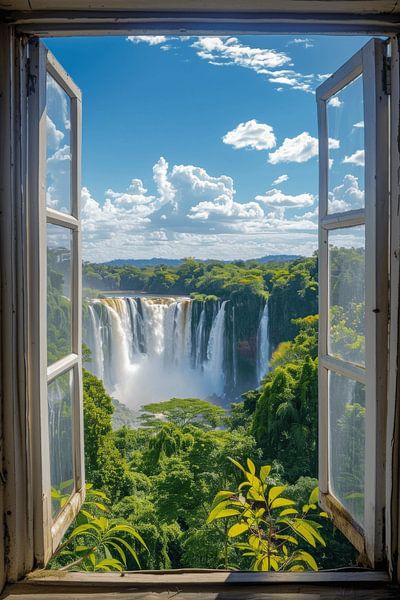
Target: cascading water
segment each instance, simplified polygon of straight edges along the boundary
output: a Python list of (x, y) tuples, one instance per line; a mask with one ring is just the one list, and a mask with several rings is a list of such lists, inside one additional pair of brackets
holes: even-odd
[(261, 381), (263, 377), (268, 373), (269, 367), (268, 360), (269, 362), (269, 352), (268, 329), (268, 302), (266, 302), (261, 316), (257, 337), (258, 352), (257, 353), (257, 375), (258, 381)]
[[(111, 297), (95, 300), (90, 303), (85, 328), (85, 340), (92, 352), (92, 361), (88, 368), (96, 375), (102, 378), (109, 393), (132, 408), (137, 409), (144, 404), (176, 397), (186, 397), (215, 398), (218, 402), (227, 403), (246, 389), (244, 382), (240, 388), (240, 368), (243, 361), (249, 359), (246, 343), (238, 339), (242, 314), (230, 301), (212, 300), (200, 301), (182, 297), (162, 297), (137, 296), (133, 297)], [(256, 317), (253, 345), (257, 357), (252, 359), (253, 371), (251, 385), (257, 385), (265, 370), (268, 359), (268, 314), (265, 306), (259, 323)], [(249, 369), (246, 365), (247, 386)]]

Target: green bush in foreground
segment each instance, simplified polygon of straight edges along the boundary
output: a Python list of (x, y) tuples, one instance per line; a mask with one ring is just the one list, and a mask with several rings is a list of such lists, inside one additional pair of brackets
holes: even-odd
[(226, 534), (229, 540), (245, 535), (246, 541), (233, 544), (244, 556), (250, 557), (251, 564), (250, 568), (254, 571), (303, 571), (308, 568), (317, 571), (318, 567), (315, 558), (307, 551), (296, 548), (300, 541), (305, 541), (314, 549), (319, 544), (326, 546), (320, 531), (322, 524), (309, 518), (312, 511), (316, 517), (327, 517), (327, 513), (319, 512), (317, 507), (318, 487), (312, 491), (308, 503), (302, 506), (301, 510), (295, 507), (295, 501), (282, 496), (288, 486), (274, 484), (270, 477), (271, 466), (261, 466), (258, 477), (253, 461), (247, 459), (247, 470), (238, 462), (231, 458), (231, 462), (244, 473), (245, 479), (239, 485), (236, 491), (222, 490), (216, 496), (206, 523), (222, 519), (229, 519), (231, 524)]

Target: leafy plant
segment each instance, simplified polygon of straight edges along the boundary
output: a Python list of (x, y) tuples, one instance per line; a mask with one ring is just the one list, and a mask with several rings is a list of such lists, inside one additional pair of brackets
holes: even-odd
[(62, 571), (73, 570), (98, 571), (108, 572), (113, 571), (121, 571), (127, 568), (128, 558), (131, 557), (140, 568), (139, 558), (130, 538), (137, 540), (147, 551), (147, 546), (138, 532), (126, 521), (109, 519), (106, 515), (110, 509), (106, 506), (108, 499), (103, 492), (94, 489), (90, 483), (86, 487), (87, 492), (86, 500), (83, 506), (65, 539), (54, 555), (48, 568), (57, 568)]
[[(296, 549), (300, 541), (304, 541), (315, 549), (319, 543), (325, 547), (325, 542), (320, 532), (322, 525), (316, 521), (309, 518), (311, 511), (317, 511), (318, 487), (313, 490), (307, 503), (299, 511), (295, 506), (295, 501), (283, 496), (287, 486), (275, 484), (270, 478), (271, 466), (262, 466), (257, 474), (255, 465), (251, 459), (247, 459), (247, 469), (234, 459), (229, 460), (244, 474), (245, 480), (241, 482), (236, 492), (225, 490), (217, 492), (206, 523), (221, 519), (233, 519), (237, 521), (231, 525), (227, 531), (227, 539), (233, 539), (245, 534), (248, 539), (244, 542), (238, 542), (233, 545), (242, 552), (242, 556), (250, 557), (252, 571), (303, 571), (307, 569), (318, 570), (317, 562), (310, 553), (302, 549)], [(327, 517), (326, 513), (318, 512), (316, 516)]]

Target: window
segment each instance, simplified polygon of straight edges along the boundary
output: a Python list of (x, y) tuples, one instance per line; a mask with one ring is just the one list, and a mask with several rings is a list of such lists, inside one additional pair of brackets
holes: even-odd
[[(386, 43), (374, 39), (321, 86), (317, 95), (320, 131), (320, 450), (320, 476), (321, 502), (334, 517), (336, 523), (359, 549), (366, 552), (372, 565), (382, 559), (386, 372), (387, 362), (387, 281), (388, 143), (387, 136), (388, 102), (384, 87)], [(37, 40), (30, 43), (28, 185), (29, 313), (28, 350), (31, 436), (34, 444), (33, 464), (35, 508), (35, 553), (37, 564), (46, 564), (83, 500), (81, 354), (81, 288), (79, 203), (80, 121), (80, 92), (60, 66)], [(343, 165), (357, 165), (358, 184), (345, 202), (334, 193), (342, 183), (337, 163), (330, 161), (331, 140), (340, 140)], [(63, 136), (62, 169), (58, 172), (53, 168), (52, 136)], [(332, 112), (332, 100), (344, 108), (339, 114)], [(366, 464), (373, 475), (366, 478)], [(346, 113), (350, 104), (356, 111)]]
[[(385, 89), (386, 43), (374, 38), (317, 89), (320, 146), (319, 248), (320, 322), (319, 345), (319, 394), (320, 412), (319, 429), (321, 502), (333, 516), (337, 526), (346, 534), (360, 552), (364, 552), (372, 566), (382, 560), (385, 461), (384, 454), (386, 408), (387, 330), (387, 267), (388, 191), (388, 97)], [(340, 147), (341, 160), (331, 160), (330, 149)]]
[[(35, 553), (37, 562), (42, 565), (48, 561), (82, 502), (84, 493), (81, 357), (81, 262), (79, 213), (80, 191), (81, 99), (80, 91), (53, 57), (39, 41), (30, 43), (30, 64), (28, 109), (29, 127), (28, 160), (29, 182), (28, 192), (29, 262), (28, 267), (30, 324), (29, 339), (30, 406), (32, 423), (34, 489)], [(55, 139), (62, 140), (62, 144), (54, 144)]]

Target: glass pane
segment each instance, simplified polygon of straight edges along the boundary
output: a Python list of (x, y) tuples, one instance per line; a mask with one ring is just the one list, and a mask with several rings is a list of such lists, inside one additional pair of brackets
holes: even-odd
[(48, 413), (50, 456), (52, 502), (52, 515), (54, 520), (74, 490), (73, 430), (73, 371), (71, 370), (58, 377), (48, 385)]
[(48, 365), (72, 352), (71, 339), (71, 267), (72, 233), (69, 229), (50, 224), (47, 227), (47, 329)]
[(327, 107), (329, 145), (329, 180), (328, 213), (334, 213), (363, 208), (364, 204), (364, 166), (365, 162), (363, 88), (363, 79), (361, 75), (329, 100)]
[(363, 524), (364, 520), (364, 496), (365, 462), (365, 388), (363, 384), (331, 372), (329, 387), (329, 430), (330, 442), (329, 446), (330, 466), (330, 487), (332, 492), (352, 515), (358, 523)]
[(344, 360), (364, 366), (365, 362), (365, 225), (351, 228), (335, 230), (329, 233), (329, 298), (330, 302), (329, 317), (329, 350), (330, 354)]
[(46, 202), (48, 207), (62, 212), (71, 213), (71, 163), (70, 130), (71, 125), (70, 116), (70, 98), (57, 82), (47, 72), (47, 97), (46, 105), (47, 109), (46, 124)]

